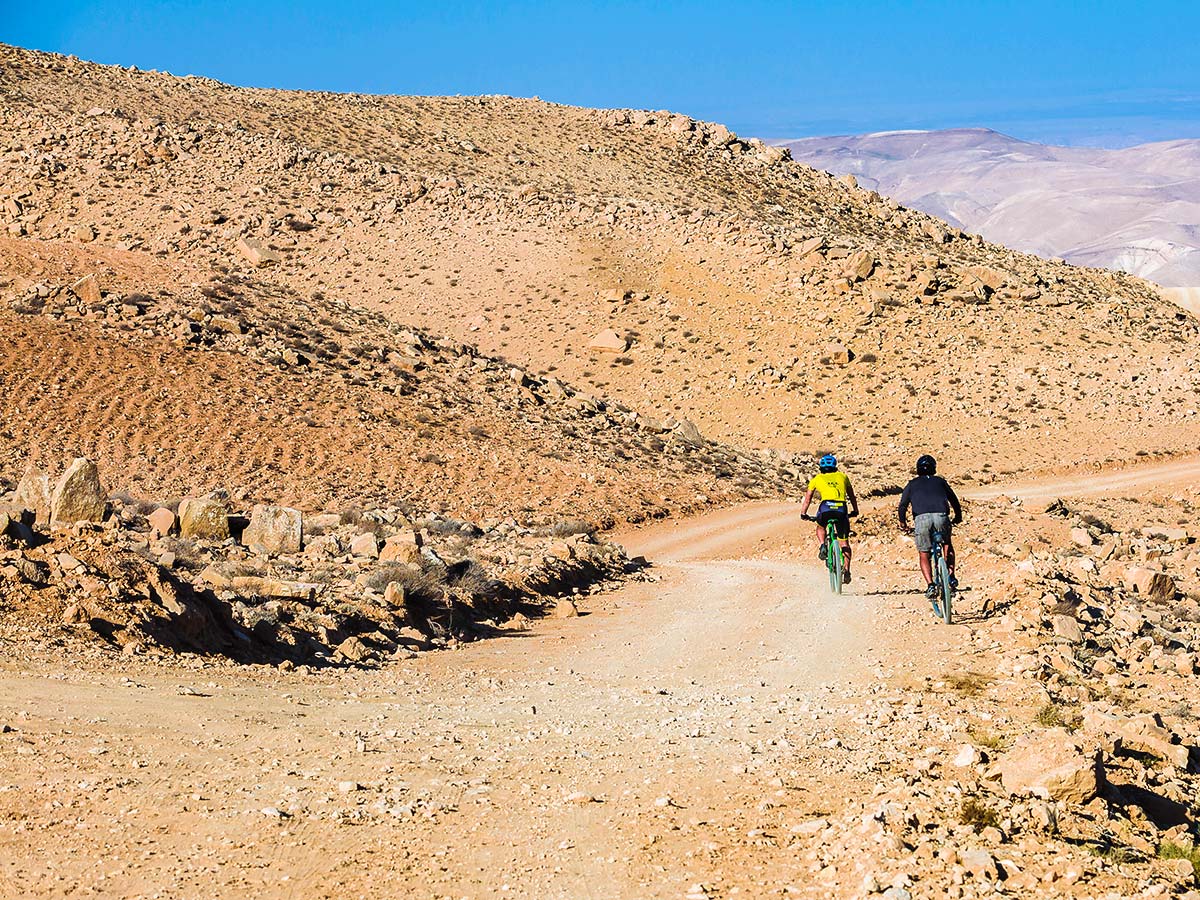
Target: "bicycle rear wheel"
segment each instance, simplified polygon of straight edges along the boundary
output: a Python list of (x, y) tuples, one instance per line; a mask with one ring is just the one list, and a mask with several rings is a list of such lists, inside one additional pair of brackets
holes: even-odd
[(937, 561), (937, 580), (941, 598), (941, 616), (945, 624), (952, 624), (952, 603), (953, 589), (950, 583), (950, 574), (947, 562), (944, 555), (939, 554)]
[(827, 561), (828, 565), (831, 591), (835, 594), (842, 594), (843, 554), (840, 542), (835, 539), (831, 543)]

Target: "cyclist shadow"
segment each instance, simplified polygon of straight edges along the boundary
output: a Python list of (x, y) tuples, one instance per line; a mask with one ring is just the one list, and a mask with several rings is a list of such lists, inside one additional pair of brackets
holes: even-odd
[[(956, 624), (965, 624), (983, 622), (996, 618), (1004, 614), (1014, 601), (1009, 599), (1001, 602), (986, 599), (979, 609), (965, 610), (956, 604), (953, 608), (953, 619)], [(877, 596), (918, 596), (923, 601), (928, 602), (924, 590), (919, 588), (895, 588), (897, 589), (874, 591)], [(969, 586), (959, 588), (955, 593), (956, 597), (969, 600), (973, 589)]]

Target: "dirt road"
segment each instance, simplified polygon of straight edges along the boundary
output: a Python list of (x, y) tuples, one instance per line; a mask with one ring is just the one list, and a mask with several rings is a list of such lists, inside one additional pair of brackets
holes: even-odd
[[(580, 619), (539, 621), (532, 630), (367, 671), (286, 672), (185, 660), (160, 666), (134, 659), (47, 664), (0, 657), (0, 784), (0, 897), (605, 897), (756, 897), (781, 892), (824, 897), (846, 874), (829, 873), (804, 846), (805, 822), (869, 796), (884, 769), (930, 751), (923, 736), (901, 746), (885, 727), (894, 715), (913, 715), (921, 704), (908, 689), (977, 663), (981, 636), (972, 625), (940, 627), (913, 592), (878, 589), (867, 542), (849, 595), (834, 599), (808, 549), (812, 536), (790, 504), (755, 504), (623, 536), (632, 551), (651, 556), (655, 580), (583, 599)], [(1105, 478), (1104, 489), (1196, 476), (1195, 462)], [(996, 490), (1033, 499), (1089, 486), (1061, 484)]]
[[(658, 581), (585, 600), (580, 619), (539, 622), (532, 631), (423, 657), (374, 672), (283, 673), (271, 668), (161, 668), (120, 660), (117, 668), (49, 670), (7, 661), (0, 677), (0, 723), (15, 729), (0, 742), (0, 889), (4, 896), (257, 897), (677, 897), (701, 883), (714, 895), (759, 895), (803, 882), (806, 863), (788, 846), (789, 828), (871, 788), (874, 780), (855, 749), (870, 740), (860, 701), (903, 666), (936, 668), (961, 636), (920, 614), (910, 595), (876, 596), (857, 581), (852, 594), (835, 601), (816, 565), (766, 557), (766, 551), (808, 540), (787, 504), (736, 509), (633, 537), (634, 552), (654, 552)], [(915, 640), (929, 651), (913, 664)]]
[(1188, 457), (1162, 463), (1136, 466), (1131, 468), (1055, 478), (1047, 477), (1030, 480), (1007, 482), (965, 492), (966, 496), (978, 499), (989, 499), (1001, 496), (1017, 498), (1027, 501), (1048, 501), (1061, 497), (1090, 497), (1136, 493), (1141, 489), (1193, 483), (1200, 479), (1200, 457)]

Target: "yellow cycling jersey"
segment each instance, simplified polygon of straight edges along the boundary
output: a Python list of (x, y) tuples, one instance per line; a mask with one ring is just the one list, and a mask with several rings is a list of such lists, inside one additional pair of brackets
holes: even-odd
[(824, 473), (819, 473), (811, 479), (808, 485), (808, 490), (816, 493), (819, 497), (822, 504), (829, 504), (837, 506), (845, 506), (849, 490), (849, 479), (845, 474), (839, 471)]

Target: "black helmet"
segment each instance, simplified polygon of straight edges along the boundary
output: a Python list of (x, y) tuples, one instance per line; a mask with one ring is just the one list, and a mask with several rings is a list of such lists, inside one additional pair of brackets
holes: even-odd
[(936, 461), (933, 456), (926, 454), (919, 457), (916, 463), (916, 473), (919, 475), (934, 475), (936, 472)]

